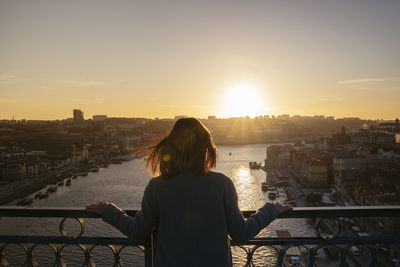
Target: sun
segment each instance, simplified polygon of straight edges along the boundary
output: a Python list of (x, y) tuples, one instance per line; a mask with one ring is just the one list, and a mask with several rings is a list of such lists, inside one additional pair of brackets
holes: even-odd
[(262, 103), (264, 100), (261, 95), (257, 88), (249, 84), (239, 84), (229, 88), (225, 94), (223, 98), (222, 111), (224, 117), (242, 117), (247, 116), (254, 117), (263, 114), (263, 107)]

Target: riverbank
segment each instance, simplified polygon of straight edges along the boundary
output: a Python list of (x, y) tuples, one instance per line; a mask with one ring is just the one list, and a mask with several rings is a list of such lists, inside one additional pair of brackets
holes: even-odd
[(70, 168), (64, 170), (55, 174), (46, 174), (45, 176), (39, 177), (34, 178), (8, 185), (0, 189), (1, 194), (0, 195), (0, 205), (6, 204), (20, 198), (23, 198), (49, 185), (57, 184), (59, 182), (71, 176), (66, 173), (72, 169)]
[(106, 168), (110, 164), (120, 164), (124, 161), (129, 161), (134, 159), (134, 157), (130, 156), (123, 155), (123, 156), (113, 158), (108, 160), (104, 160), (96, 161), (92, 160), (89, 164), (81, 165), (80, 167), (72, 166), (48, 172), (40, 176), (32, 178), (27, 178), (23, 180), (11, 183), (0, 188), (0, 205), (4, 205), (13, 201), (20, 198), (24, 198), (29, 195), (35, 193), (35, 192), (47, 187), (49, 185), (55, 185), (64, 180), (74, 175), (77, 176), (84, 176), (84, 173), (93, 172), (97, 172), (99, 169), (99, 167)]

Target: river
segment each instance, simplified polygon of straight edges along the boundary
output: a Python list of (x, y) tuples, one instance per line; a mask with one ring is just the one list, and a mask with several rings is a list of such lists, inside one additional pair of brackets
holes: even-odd
[[(98, 173), (90, 173), (85, 177), (80, 177), (72, 180), (71, 186), (62, 186), (47, 198), (40, 200), (34, 200), (32, 207), (81, 207), (100, 201), (114, 202), (121, 207), (139, 208), (144, 189), (151, 177), (150, 173), (145, 171), (143, 162), (137, 159), (118, 165), (111, 165), (107, 168), (101, 168)], [(224, 173), (232, 179), (237, 189), (239, 200), (239, 208), (244, 209), (257, 209), (269, 200), (266, 193), (261, 191), (261, 182), (265, 181), (266, 173), (262, 170), (249, 170), (249, 161), (263, 162), (266, 156), (267, 144), (258, 144), (254, 145), (230, 146), (218, 146), (218, 157), (216, 171)], [(0, 234), (23, 234), (46, 235), (58, 235), (59, 220), (48, 218), (1, 218), (0, 223)], [(314, 229), (306, 223), (305, 219), (281, 219), (275, 221), (258, 235), (261, 236), (276, 236), (275, 230), (288, 230), (292, 236), (314, 236)], [(85, 219), (86, 225), (85, 236), (120, 236), (120, 233), (99, 219)], [(126, 248), (121, 255), (125, 266), (143, 266), (143, 253), (136, 248)], [(276, 255), (272, 249), (260, 248), (255, 252), (254, 261), (256, 266), (274, 265)], [(112, 266), (113, 257), (109, 248), (98, 247), (93, 250), (93, 255), (97, 266)], [(82, 262), (83, 254), (78, 247), (68, 247), (63, 252), (70, 266), (81, 266), (77, 263)], [(39, 266), (51, 266), (50, 262), (54, 261), (54, 253), (49, 253), (50, 247), (41, 245), (37, 249)], [(13, 259), (9, 260), (10, 266), (19, 266), (21, 260), (18, 255), (23, 250), (11, 245), (7, 252)], [(234, 248), (233, 253), (234, 266), (243, 266), (246, 260), (245, 253), (239, 248)], [(280, 196), (276, 201), (284, 201), (286, 197), (284, 192), (280, 190)], [(72, 220), (68, 229), (76, 232), (76, 226)], [(16, 200), (6, 205), (16, 205)]]

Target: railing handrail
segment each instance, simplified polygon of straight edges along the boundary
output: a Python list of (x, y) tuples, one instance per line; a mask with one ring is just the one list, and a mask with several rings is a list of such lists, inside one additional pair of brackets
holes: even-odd
[[(336, 206), (334, 207), (294, 207), (293, 210), (279, 215), (278, 218), (321, 218), (344, 217), (400, 217), (400, 206)], [(30, 207), (0, 206), (0, 217), (50, 217), (63, 218), (67, 217), (76, 218), (99, 218), (102, 216), (85, 211), (85, 208), (81, 207)], [(134, 216), (138, 210), (130, 208), (122, 209), (131, 216)], [(248, 217), (257, 211), (244, 209), (242, 210), (244, 217)]]
[[(351, 244), (355, 245), (362, 244), (372, 244), (376, 243), (395, 244), (399, 244), (399, 236), (395, 235), (381, 235), (377, 236), (371, 236), (361, 237), (357, 236), (349, 237), (341, 237), (332, 239), (328, 238), (312, 237), (291, 237), (287, 238), (277, 237), (255, 237), (245, 242), (245, 243), (233, 240), (230, 240), (231, 245), (266, 245), (264, 244), (273, 245), (285, 245), (289, 244), (294, 245), (316, 245)], [(52, 244), (65, 244), (67, 239), (56, 236), (36, 236), (30, 235), (26, 236), (6, 235), (0, 235), (0, 239), (2, 243), (18, 244), (23, 243)], [(135, 245), (140, 244), (127, 237), (107, 237), (83, 236), (76, 239), (68, 239), (68, 244), (82, 244), (89, 245), (87, 244), (105, 245), (109, 244), (118, 245)], [(377, 242), (377, 237), (379, 237), (379, 242)]]

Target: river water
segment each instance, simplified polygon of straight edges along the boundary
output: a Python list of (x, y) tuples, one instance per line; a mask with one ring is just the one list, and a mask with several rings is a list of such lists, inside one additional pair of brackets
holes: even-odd
[[(80, 177), (72, 180), (72, 184), (68, 187), (64, 186), (58, 187), (58, 191), (52, 194), (48, 198), (40, 200), (34, 200), (32, 207), (83, 207), (89, 204), (101, 201), (113, 202), (123, 208), (135, 208), (139, 209), (144, 189), (152, 175), (145, 171), (143, 162), (137, 159), (118, 165), (111, 165), (107, 168), (101, 168), (98, 173), (90, 173), (85, 177)], [(254, 145), (232, 146), (218, 146), (218, 157), (216, 171), (224, 173), (232, 179), (237, 189), (239, 200), (239, 208), (244, 209), (257, 209), (269, 201), (266, 193), (261, 191), (261, 182), (265, 181), (266, 173), (262, 170), (249, 170), (249, 161), (263, 162), (266, 156), (267, 144), (258, 144)], [(58, 231), (60, 219), (44, 218), (1, 218), (0, 223), (0, 234), (60, 235)], [(288, 230), (292, 236), (314, 236), (313, 227), (309, 226), (304, 219), (281, 219), (275, 221), (258, 235), (276, 237), (275, 230)], [(99, 219), (85, 219), (86, 226), (85, 235), (90, 236), (122, 236), (119, 232)], [(143, 266), (143, 253), (137, 248), (125, 248), (121, 254), (125, 266)], [(255, 252), (254, 260), (255, 266), (272, 266), (275, 261), (276, 254), (273, 249), (261, 248)], [(110, 249), (106, 247), (96, 247), (93, 251), (93, 257), (97, 266), (112, 266), (113, 257)], [(78, 247), (68, 246), (64, 249), (63, 254), (69, 266), (82, 266), (83, 254)], [(39, 266), (52, 266), (55, 257), (49, 246), (40, 245), (34, 250), (38, 256)], [(20, 266), (22, 258), (22, 248), (12, 245), (6, 251), (10, 266)], [(239, 248), (233, 248), (233, 260), (236, 266), (243, 266), (246, 260), (245, 253)], [(78, 226), (71, 219), (68, 228), (73, 233), (77, 232)], [(280, 190), (280, 197), (274, 201), (283, 202), (286, 198), (284, 192)], [(16, 201), (6, 205), (15, 205)]]

